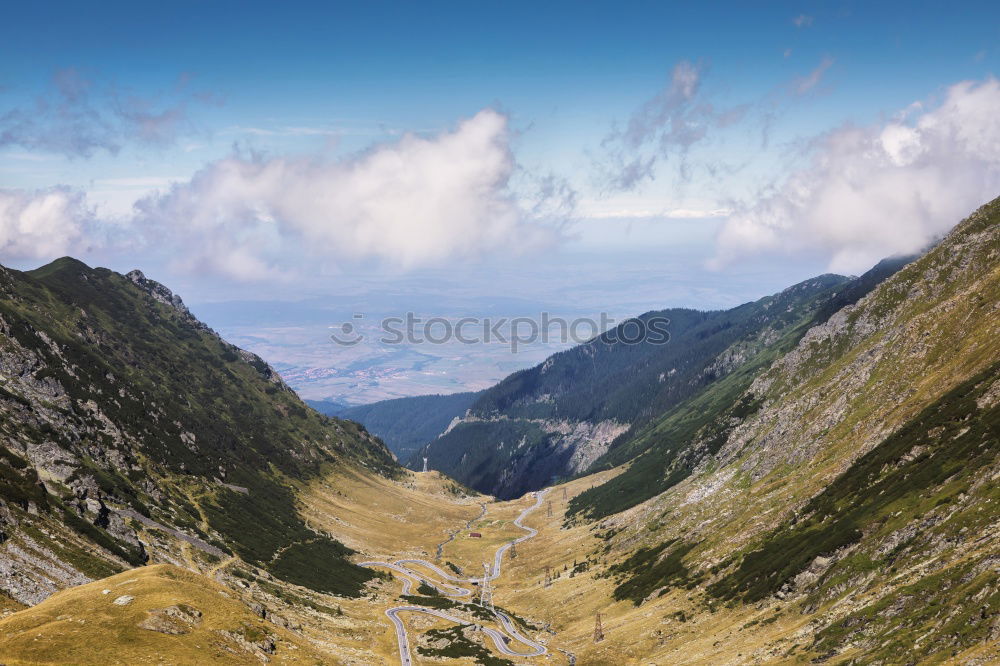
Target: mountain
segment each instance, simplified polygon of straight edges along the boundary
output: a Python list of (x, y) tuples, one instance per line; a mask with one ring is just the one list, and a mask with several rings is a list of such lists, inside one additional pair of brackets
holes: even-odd
[(374, 574), (349, 562), (351, 550), (329, 535), (312, 530), (297, 512), (296, 485), (320, 476), (327, 467), (355, 467), (391, 476), (400, 474), (387, 449), (359, 425), (326, 417), (305, 406), (265, 361), (227, 343), (191, 315), (180, 298), (136, 270), (125, 276), (66, 257), (34, 271), (0, 270), (0, 591), (20, 603), (35, 604), (57, 590), (157, 560), (156, 542), (149, 534), (173, 535), (209, 559), (242, 558), (283, 581), (325, 591), (356, 595)]
[[(361, 423), (371, 433), (382, 439), (398, 460), (405, 463), (425, 444), (444, 432), (454, 419), (462, 417), (480, 394), (476, 392), (464, 392), (455, 394), (418, 396), (386, 400), (359, 406), (350, 406), (323, 401), (305, 401), (322, 413)], [(417, 470), (423, 462), (416, 460)]]
[[(648, 313), (582, 345), (553, 356), (534, 368), (515, 373), (484, 393), (472, 404), (467, 415), (422, 449), (414, 459), (426, 456), (431, 466), (480, 491), (507, 498), (544, 486), (555, 478), (571, 476), (627, 460), (622, 451), (642, 452), (630, 443), (645, 436), (645, 428), (670, 410), (683, 409), (695, 398), (716, 395), (732, 396), (742, 391), (767, 364), (795, 345), (808, 328), (860, 297), (909, 259), (886, 261), (859, 279), (826, 274), (798, 284), (779, 293), (726, 311), (701, 312), (679, 308)], [(648, 330), (667, 321), (670, 340), (629, 343), (629, 331), (638, 325)], [(712, 411), (701, 405), (697, 414), (706, 415)]]
[[(850, 307), (912, 261), (913, 256), (884, 260), (863, 275), (826, 294), (812, 304), (813, 310), (809, 316), (774, 340), (771, 345), (746, 361), (740, 368), (672, 406), (650, 421), (614, 443), (613, 447), (592, 466), (592, 470), (610, 469), (628, 463), (630, 467), (614, 479), (575, 500), (571, 512), (586, 511), (591, 518), (598, 518), (627, 509), (666, 490), (686, 477), (703, 457), (714, 454), (722, 444), (733, 423), (745, 418), (760, 408), (761, 400), (754, 394), (745, 392), (758, 376), (789, 351), (814, 327), (830, 320), (843, 308)], [(697, 440), (697, 451), (687, 448)]]
[[(567, 502), (566, 528), (597, 527), (603, 544), (593, 551), (613, 585), (610, 595), (642, 613), (615, 606), (608, 623), (672, 613), (699, 631), (676, 641), (645, 642), (646, 655), (659, 651), (658, 664), (694, 659), (710, 663), (732, 660), (734, 651), (754, 662), (907, 663), (996, 663), (1000, 633), (1000, 589), (997, 572), (1000, 459), (1000, 199), (975, 212), (932, 249), (806, 333), (791, 350), (776, 359), (728, 402), (694, 401), (686, 418), (693, 420), (698, 407), (712, 412), (686, 428), (678, 412), (670, 412), (645, 430), (649, 449), (626, 466), (611, 470)], [(656, 493), (633, 490), (651, 478)], [(633, 645), (643, 631), (633, 626)]]

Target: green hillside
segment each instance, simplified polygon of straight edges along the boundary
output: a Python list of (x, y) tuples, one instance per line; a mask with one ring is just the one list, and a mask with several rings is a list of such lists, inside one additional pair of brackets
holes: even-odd
[[(222, 553), (233, 552), (291, 582), (353, 595), (372, 574), (345, 561), (349, 551), (330, 537), (310, 531), (296, 512), (293, 484), (317, 475), (326, 464), (361, 465), (391, 476), (397, 470), (385, 447), (355, 423), (327, 418), (304, 405), (262, 359), (228, 344), (191, 316), (178, 297), (136, 271), (125, 276), (65, 258), (29, 273), (0, 269), (0, 508), (4, 512), (2, 548), (30, 553), (17, 562), (27, 578), (42, 581), (35, 569), (66, 564), (88, 578), (144, 562), (147, 556), (137, 534), (133, 514), (180, 531)], [(30, 600), (45, 593), (47, 582), (11, 594)]]

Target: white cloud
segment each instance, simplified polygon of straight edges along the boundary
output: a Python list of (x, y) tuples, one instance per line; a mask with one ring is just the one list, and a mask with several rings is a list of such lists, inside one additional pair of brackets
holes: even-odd
[(83, 237), (91, 216), (82, 193), (72, 191), (66, 188), (53, 188), (44, 190), (29, 191), (23, 190), (0, 190), (0, 255), (4, 260), (17, 259), (49, 259), (67, 254)]
[(742, 256), (764, 253), (824, 252), (829, 258), (831, 270), (850, 273), (862, 271), (883, 257), (918, 251), (977, 207), (1000, 193), (1000, 82), (991, 77), (981, 82), (962, 82), (950, 87), (940, 104), (932, 108), (916, 103), (889, 122), (864, 128), (844, 127), (819, 138), (813, 145), (810, 166), (791, 174), (786, 181), (756, 201), (739, 205), (719, 233), (713, 265), (719, 267)]
[(514, 252), (544, 246), (558, 238), (558, 230), (547, 217), (562, 210), (551, 202), (557, 198), (572, 202), (572, 191), (548, 178), (537, 181), (538, 197), (528, 202), (514, 191), (518, 169), (510, 149), (506, 116), (491, 110), (483, 110), (451, 131), (429, 137), (407, 134), (395, 143), (381, 145), (352, 158), (332, 162), (303, 157), (234, 156), (208, 164), (190, 180), (138, 201), (135, 222), (150, 244), (169, 244), (187, 267), (215, 272), (239, 279), (267, 278), (282, 274), (302, 261), (303, 255), (334, 260), (375, 258), (403, 270), (491, 252)]
[(792, 19), (792, 23), (798, 28), (810, 27), (814, 21), (814, 17), (809, 15), (801, 14)]
[(402, 131), (384, 124), (373, 126), (364, 125), (356, 126), (309, 126), (305, 125), (266, 127), (248, 126), (230, 126), (218, 133), (224, 135), (243, 135), (263, 137), (316, 137), (371, 136), (400, 135)]

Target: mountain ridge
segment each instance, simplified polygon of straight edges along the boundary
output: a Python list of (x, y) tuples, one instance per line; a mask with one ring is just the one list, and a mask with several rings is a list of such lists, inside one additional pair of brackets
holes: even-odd
[(227, 343), (189, 313), (179, 297), (137, 272), (124, 276), (65, 257), (29, 273), (0, 268), (0, 427), (4, 436), (0, 452), (0, 549), (8, 556), (0, 568), (0, 588), (15, 599), (36, 602), (60, 587), (148, 561), (151, 554), (133, 514), (228, 553), (236, 552), (300, 583), (320, 584), (286, 565), (293, 557), (317, 561), (318, 570), (338, 571), (343, 591), (356, 591), (372, 574), (347, 562), (348, 551), (333, 539), (310, 531), (298, 515), (290, 480), (318, 475), (323, 465), (359, 465), (391, 476), (398, 473), (389, 451), (358, 424), (324, 418), (304, 405), (264, 360)]
[(690, 397), (738, 372), (758, 357), (757, 370), (768, 357), (767, 350), (777, 344), (787, 349), (817, 316), (830, 316), (837, 305), (855, 299), (872, 285), (873, 275), (890, 274), (909, 259), (886, 262), (859, 279), (827, 274), (796, 284), (776, 294), (724, 311), (664, 310), (643, 314), (638, 320), (648, 322), (657, 317), (670, 320), (670, 341), (663, 345), (616, 343), (605, 335), (554, 356), (535, 367), (515, 373), (484, 393), (457, 424), (423, 448), (414, 459), (427, 456), (432, 466), (481, 491), (511, 497), (559, 478), (588, 472), (606, 456), (640, 434), (643, 426), (667, 409), (685, 404)]

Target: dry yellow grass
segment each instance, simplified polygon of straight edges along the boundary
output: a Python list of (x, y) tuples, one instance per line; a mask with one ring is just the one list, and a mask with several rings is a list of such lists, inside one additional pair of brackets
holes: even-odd
[(300, 495), (303, 516), (313, 528), (328, 532), (347, 545), (370, 556), (400, 557), (409, 556), (433, 558), (437, 544), (446, 540), (451, 531), (458, 529), (481, 513), (480, 502), (490, 499), (479, 495), (467, 496), (453, 492), (457, 484), (437, 472), (420, 473), (408, 472), (402, 480), (396, 481), (350, 469), (340, 469), (308, 486)]
[[(547, 642), (557, 664), (567, 650), (576, 656), (578, 664), (589, 666), (722, 666), (801, 664), (810, 662), (804, 653), (813, 640), (809, 624), (816, 616), (792, 611), (773, 599), (755, 606), (720, 607), (709, 613), (700, 590), (672, 590), (637, 607), (630, 601), (614, 601), (615, 580), (596, 576), (616, 561), (603, 554), (606, 543), (595, 534), (604, 530), (598, 523), (562, 529), (567, 501), (563, 500), (563, 487), (569, 499), (602, 477), (615, 474), (615, 470), (554, 487), (546, 497), (552, 501), (552, 517), (548, 517), (544, 508), (530, 515), (525, 524), (540, 530), (537, 537), (519, 546), (517, 559), (505, 561), (504, 574), (496, 583), (495, 603), (533, 622), (549, 626), (553, 632)], [(973, 648), (942, 663), (992, 663), (1000, 652), (996, 645)], [(582, 561), (597, 554), (597, 568), (570, 576), (574, 561)], [(843, 664), (862, 655), (849, 651), (828, 659), (827, 664)], [(596, 613), (601, 612), (604, 640), (597, 644), (593, 640)], [(547, 588), (544, 583), (546, 565), (556, 577)]]
[[(390, 561), (405, 558), (435, 559), (437, 545), (447, 540), (453, 532), (462, 531), (467, 523), (481, 514), (481, 504), (491, 498), (479, 495), (465, 495), (452, 480), (436, 472), (421, 473), (407, 472), (401, 480), (393, 481), (357, 470), (339, 469), (303, 489), (300, 495), (302, 514), (310, 526), (329, 533), (359, 552), (355, 560)], [(398, 652), (395, 632), (383, 611), (399, 603), (400, 581), (393, 579), (376, 585), (371, 597), (356, 600), (338, 599), (325, 602), (343, 607), (344, 616), (335, 618), (299, 615), (304, 633), (321, 649), (335, 656), (345, 664), (398, 664)], [(415, 634), (430, 628), (449, 626), (445, 622), (415, 615), (404, 618)], [(466, 539), (460, 532), (453, 543)], [(447, 663), (465, 663), (453, 660)]]
[[(222, 631), (256, 640), (267, 635), (275, 637), (276, 651), (267, 657), (276, 664), (325, 664), (336, 663), (313, 647), (305, 639), (257, 617), (227, 589), (205, 577), (171, 565), (152, 565), (60, 592), (34, 607), (23, 610), (0, 621), (0, 657), (6, 665), (25, 664), (123, 665), (144, 664), (240, 664), (260, 663), (257, 652)], [(188, 607), (202, 613), (196, 624), (174, 623), (183, 633), (173, 635), (139, 627), (156, 612), (174, 606)], [(127, 595), (134, 598), (125, 605), (116, 605), (115, 600)]]
[[(739, 631), (747, 622), (773, 615), (769, 608), (742, 610), (722, 609), (713, 614), (695, 611), (698, 600), (685, 591), (675, 591), (636, 607), (630, 602), (613, 600), (614, 580), (595, 576), (615, 561), (606, 559), (602, 552), (606, 543), (595, 535), (601, 528), (591, 524), (562, 529), (567, 500), (563, 500), (563, 487), (568, 499), (616, 471), (611, 471), (555, 487), (546, 496), (552, 503), (552, 517), (543, 507), (524, 522), (540, 531), (537, 537), (519, 546), (517, 559), (506, 562), (504, 574), (497, 582), (496, 603), (535, 623), (551, 626), (553, 632), (548, 641), (555, 663), (566, 663), (565, 650), (576, 655), (578, 664), (594, 665), (741, 664), (760, 663), (752, 655), (763, 649), (771, 650), (773, 640), (800, 627), (807, 619), (785, 618), (767, 625), (764, 630)], [(570, 576), (574, 564), (593, 557), (600, 552), (596, 569)], [(601, 612), (604, 640), (596, 644), (593, 640), (596, 613)], [(546, 565), (555, 577), (549, 587), (544, 585)], [(685, 611), (685, 622), (674, 614)], [(781, 663), (772, 656), (767, 663)]]
[[(499, 547), (506, 543), (524, 535), (524, 531), (513, 525), (513, 521), (525, 507), (531, 505), (527, 499), (510, 502), (487, 502), (485, 516), (457, 534), (455, 539), (447, 544), (442, 550), (441, 562), (450, 562), (461, 568), (465, 576), (477, 577), (483, 574), (483, 562), (492, 562), (494, 554)], [(470, 537), (471, 533), (479, 533), (481, 537)]]
[[(0, 621), (0, 640), (11, 645), (15, 659), (4, 655), (7, 664), (81, 663), (255, 663), (251, 654), (234, 655), (214, 646), (214, 629), (235, 629), (247, 622), (282, 636), (274, 662), (368, 664), (398, 664), (396, 636), (383, 611), (399, 603), (400, 581), (393, 579), (377, 584), (368, 598), (344, 599), (316, 595), (323, 604), (342, 608), (344, 615), (335, 617), (301, 608), (275, 609), (302, 624), (301, 635), (286, 632), (253, 616), (237, 594), (258, 598), (258, 590), (231, 591), (176, 567), (156, 566), (137, 570), (60, 593), (43, 604)], [(754, 664), (753, 654), (800, 627), (805, 619), (783, 618), (762, 630), (740, 631), (745, 623), (771, 615), (770, 609), (693, 613), (695, 601), (676, 591), (640, 606), (612, 600), (613, 580), (594, 576), (612, 561), (602, 560), (597, 570), (569, 577), (574, 560), (582, 561), (605, 546), (593, 524), (561, 529), (568, 498), (616, 473), (612, 471), (554, 488), (525, 523), (540, 530), (538, 536), (518, 546), (516, 559), (505, 558), (503, 574), (495, 583), (495, 603), (534, 623), (549, 626), (554, 633), (532, 632), (549, 645), (551, 655), (518, 663), (568, 664), (567, 651), (576, 655), (578, 664)], [(357, 559), (434, 558), (434, 547), (457, 529), (457, 536), (444, 547), (440, 563), (453, 562), (473, 577), (500, 545), (525, 533), (511, 523), (533, 501), (528, 497), (508, 502), (487, 502), (487, 514), (467, 527), (468, 521), (480, 515), (482, 497), (461, 497), (448, 490), (452, 482), (436, 473), (410, 474), (400, 483), (358, 472), (339, 472), (311, 485), (302, 495), (303, 513), (314, 527), (325, 530), (362, 552)], [(206, 614), (201, 627), (186, 636), (168, 636), (136, 628), (148, 610), (185, 602)], [(420, 615), (406, 615), (412, 641), (429, 628), (450, 626), (447, 622)], [(605, 641), (593, 644), (594, 614), (602, 613)], [(110, 605), (119, 594), (134, 594), (137, 600), (125, 608)], [(672, 615), (681, 609), (697, 619), (681, 622)], [(445, 663), (420, 657), (414, 648), (414, 659), (417, 664)], [(555, 575), (551, 586), (544, 586), (545, 566)], [(482, 538), (469, 538), (469, 531), (481, 532)], [(93, 635), (111, 637), (95, 644)], [(446, 660), (454, 664), (473, 663), (466, 660)], [(547, 516), (547, 503), (552, 503), (552, 517)], [(773, 654), (767, 663), (781, 663)]]
[[(277, 650), (270, 662), (367, 666), (398, 664), (397, 637), (383, 611), (399, 604), (400, 580), (378, 581), (363, 599), (343, 599), (292, 588), (293, 593), (342, 610), (342, 615), (326, 613), (264, 595), (261, 589), (229, 579), (232, 589), (178, 567), (157, 564), (58, 593), (42, 604), (0, 619), (0, 664), (254, 664), (259, 658), (218, 631), (262, 631), (277, 637)], [(516, 559), (505, 558), (502, 576), (494, 582), (496, 604), (547, 630), (529, 632), (550, 647), (546, 657), (512, 660), (518, 664), (567, 664), (570, 652), (581, 666), (800, 664), (791, 648), (798, 642), (811, 643), (810, 616), (792, 612), (777, 615), (777, 602), (707, 611), (698, 591), (672, 590), (639, 606), (613, 600), (614, 579), (596, 576), (622, 556), (604, 553), (606, 542), (596, 535), (606, 527), (590, 524), (562, 529), (567, 499), (615, 474), (614, 470), (552, 488), (541, 507), (528, 517), (526, 524), (539, 530), (538, 536), (518, 546)], [(327, 531), (360, 551), (357, 559), (434, 558), (434, 547), (458, 529), (458, 536), (444, 547), (440, 565), (447, 561), (460, 566), (468, 576), (478, 576), (499, 545), (524, 534), (511, 521), (534, 500), (528, 497), (508, 502), (486, 502), (487, 514), (467, 527), (487, 498), (455, 495), (452, 482), (436, 473), (409, 474), (399, 483), (358, 472), (339, 472), (311, 485), (302, 495), (303, 513), (314, 527)], [(166, 635), (137, 627), (150, 613), (180, 603), (202, 611), (202, 621), (185, 635)], [(451, 623), (412, 613), (406, 617), (415, 664), (472, 664), (468, 659), (423, 659), (415, 649), (422, 632)], [(287, 631), (252, 614), (245, 602), (253, 600), (302, 626), (300, 632)], [(596, 558), (597, 564), (589, 571), (570, 576), (573, 563)], [(594, 616), (601, 612), (605, 640), (593, 643)], [(627, 520), (639, 522), (654, 507), (640, 505)], [(125, 593), (136, 597), (128, 606), (114, 606), (112, 600)], [(984, 647), (955, 657), (954, 662), (985, 655)], [(543, 585), (546, 565), (555, 576), (550, 586)], [(851, 657), (847, 652), (830, 660), (835, 665)], [(481, 532), (482, 539), (468, 538), (469, 531)]]
[(4, 595), (0, 594), (0, 617), (3, 617), (17, 611), (24, 609), (24, 605)]

